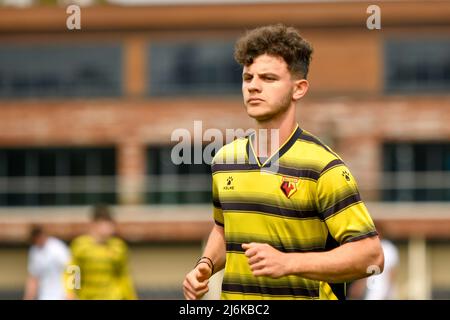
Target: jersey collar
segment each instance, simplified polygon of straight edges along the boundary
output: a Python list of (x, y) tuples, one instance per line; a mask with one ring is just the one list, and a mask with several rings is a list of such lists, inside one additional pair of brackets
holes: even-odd
[(302, 132), (298, 124), (297, 124), (294, 130), (285, 142), (281, 145), (279, 149), (264, 161), (261, 163), (256, 154), (254, 150), (253, 143), (254, 143), (255, 131), (248, 136), (246, 149), (248, 158), (250, 164), (256, 164), (260, 167), (268, 167), (274, 164), (292, 147), (295, 142), (300, 136)]

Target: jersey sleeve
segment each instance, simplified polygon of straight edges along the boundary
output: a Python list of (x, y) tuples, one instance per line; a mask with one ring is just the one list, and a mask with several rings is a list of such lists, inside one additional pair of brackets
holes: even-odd
[(224, 225), (224, 217), (222, 208), (219, 196), (218, 187), (217, 175), (215, 173), (219, 168), (221, 162), (220, 157), (223, 156), (221, 150), (220, 150), (218, 154), (216, 155), (212, 161), (211, 165), (212, 177), (212, 192), (213, 212), (213, 216), (214, 222), (218, 225), (223, 227)]
[(213, 214), (214, 222), (218, 225), (223, 227), (224, 225), (224, 218), (222, 209), (218, 194), (217, 179), (215, 179), (213, 174), (212, 181), (212, 188), (213, 208)]
[(341, 160), (332, 160), (322, 171), (317, 182), (317, 186), (316, 203), (320, 216), (325, 222), (332, 237), (340, 244), (358, 240), (379, 234), (376, 231), (373, 221), (365, 205), (361, 199), (359, 191), (355, 180), (350, 171)]

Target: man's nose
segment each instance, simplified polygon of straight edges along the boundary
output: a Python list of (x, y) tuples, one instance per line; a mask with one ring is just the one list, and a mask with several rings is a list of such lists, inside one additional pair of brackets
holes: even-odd
[(247, 90), (250, 92), (260, 92), (261, 90), (261, 84), (259, 80), (255, 77), (249, 82), (248, 82), (247, 86)]

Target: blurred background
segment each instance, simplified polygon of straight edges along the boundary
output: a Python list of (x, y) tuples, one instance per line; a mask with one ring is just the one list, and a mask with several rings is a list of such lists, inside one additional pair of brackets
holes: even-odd
[[(450, 299), (450, 1), (321, 1), (115, 0), (108, 1), (0, 0), (0, 299), (21, 299), (26, 276), (28, 230), (32, 223), (42, 223), (51, 234), (68, 242), (85, 230), (91, 205), (101, 202), (111, 204), (119, 223), (119, 232), (129, 244), (132, 276), (141, 299), (182, 299), (181, 285), (185, 275), (195, 264), (212, 223), (210, 166), (206, 163), (175, 165), (170, 161), (171, 135), (176, 128), (185, 128), (194, 135), (194, 120), (202, 121), (203, 129), (252, 128), (253, 124), (243, 109), (240, 89), (241, 69), (232, 58), (234, 41), (246, 30), (262, 25), (280, 22), (296, 27), (315, 49), (309, 75), (310, 92), (298, 105), (298, 121), (301, 127), (315, 134), (339, 153), (357, 178), (362, 196), (377, 224), (398, 249), (398, 266), (394, 283), (397, 299)], [(66, 7), (73, 2), (81, 6), (81, 30), (68, 30)], [(366, 27), (367, 7), (375, 3), (381, 8), (381, 30), (370, 30)]]

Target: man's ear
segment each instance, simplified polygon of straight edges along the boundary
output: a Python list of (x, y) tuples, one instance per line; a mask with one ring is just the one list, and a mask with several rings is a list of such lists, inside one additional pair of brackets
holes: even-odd
[(307, 93), (309, 86), (309, 84), (307, 80), (305, 79), (294, 80), (294, 85), (293, 100), (297, 101), (301, 98)]

